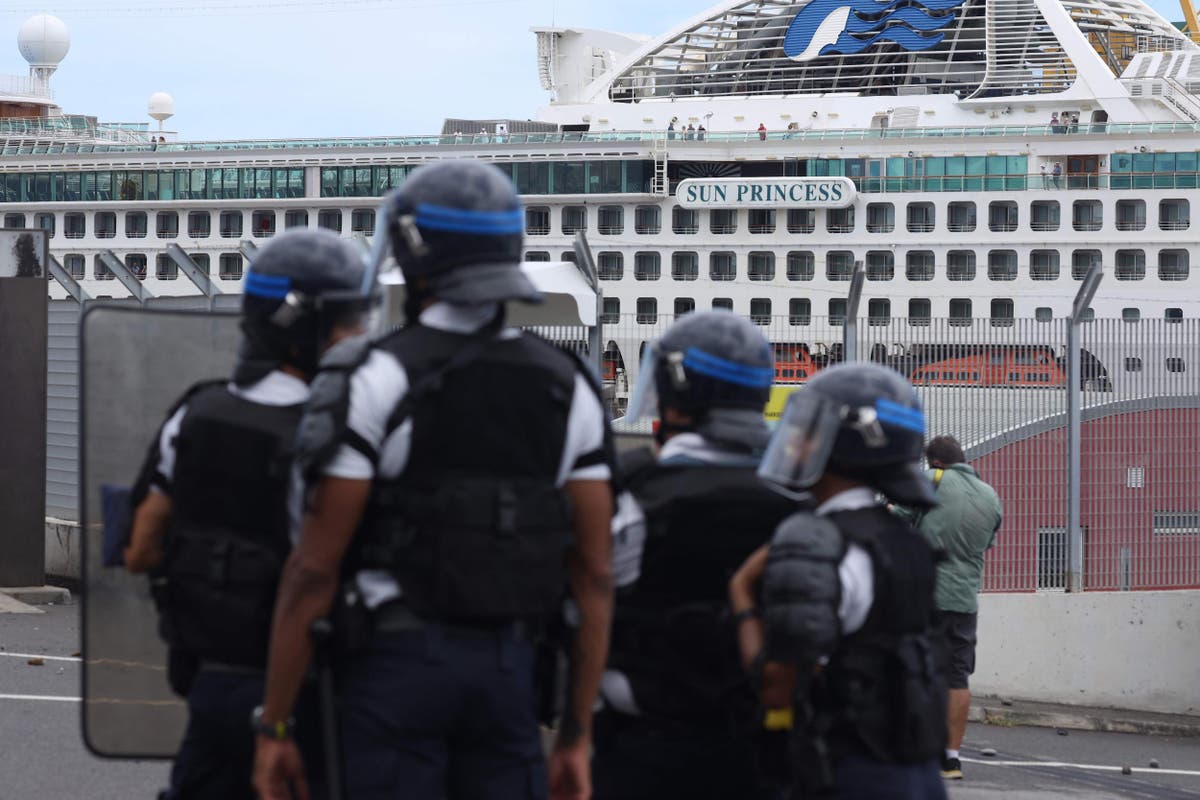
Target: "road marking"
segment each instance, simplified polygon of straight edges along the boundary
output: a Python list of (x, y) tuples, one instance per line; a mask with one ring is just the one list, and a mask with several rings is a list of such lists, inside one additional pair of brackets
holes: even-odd
[[(1119, 766), (1083, 764), (1064, 762), (1018, 761), (1003, 761), (986, 758), (977, 758), (961, 757), (962, 762), (985, 765), (1019, 767), (1038, 767), (1085, 770), (1122, 773), (1123, 767)], [(1194, 777), (1200, 777), (1200, 770), (1185, 770), (1139, 767), (1131, 768), (1131, 774), (1141, 774), (1150, 775), (1159, 774)]]
[[(184, 706), (183, 700), (125, 700), (109, 698), (97, 698), (88, 700), (89, 705), (122, 705), (160, 707), (169, 707)], [(0, 700), (67, 703), (76, 703), (84, 701), (81, 697), (8, 694), (0, 694)]]
[(6, 652), (0, 652), (0, 657), (6, 657), (24, 659), (42, 659), (47, 661), (70, 662), (79, 663), (82, 659), (79, 657), (63, 657), (35, 654), (12, 653)]
[[(150, 664), (142, 662), (111, 659), (94, 659), (88, 662), (91, 666), (111, 666), (142, 669), (155, 671), (166, 672), (166, 665)], [(45, 661), (80, 663), (84, 660), (79, 657), (62, 657), (36, 654), (0, 652), (0, 657), (7, 657), (30, 660), (35, 659), (41, 659)]]

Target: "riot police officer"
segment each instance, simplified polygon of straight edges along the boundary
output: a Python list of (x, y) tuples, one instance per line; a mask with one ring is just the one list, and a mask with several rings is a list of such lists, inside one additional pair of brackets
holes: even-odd
[(602, 683), (604, 709), (598, 718), (594, 767), (597, 800), (637, 800), (641, 798), (762, 798), (771, 791), (757, 769), (751, 736), (758, 703), (738, 659), (735, 621), (725, 600), (728, 581), (747, 556), (767, 542), (778, 524), (798, 505), (770, 488), (755, 474), (770, 435), (763, 414), (774, 379), (772, 348), (753, 323), (722, 310), (687, 314), (648, 349), (630, 407), (631, 419), (657, 412), (659, 453), (636, 454), (622, 464), (618, 510), (613, 522), (615, 574), (618, 594), (609, 664)]
[[(331, 608), (344, 569), (367, 610), (369, 633), (341, 665), (343, 729), (348, 794), (354, 798), (544, 798), (549, 790), (562, 798), (588, 796), (591, 717), (608, 643), (612, 598), (609, 524), (612, 508), (606, 425), (598, 389), (573, 357), (533, 335), (504, 326), (505, 301), (538, 302), (542, 297), (520, 269), (525, 215), (512, 182), (493, 166), (471, 161), (447, 161), (421, 168), (383, 202), (375, 247), (387, 239), (407, 281), (406, 327), (378, 340), (330, 351), (297, 440), (311, 475), (308, 514), (281, 586), (262, 721), (268, 734), (259, 738), (255, 785), (265, 799), (276, 800), (304, 782), (299, 754), (287, 738), (288, 716), (309, 651), (306, 626)], [(541, 622), (558, 610), (568, 581), (582, 620), (575, 641), (570, 696), (547, 777), (533, 695), (533, 639)]]
[(889, 513), (880, 498), (909, 507), (927, 508), (937, 504), (933, 486), (919, 464), (926, 427), (917, 393), (900, 374), (876, 364), (854, 363), (823, 370), (790, 400), (759, 473), (785, 491), (812, 491), (816, 513), (799, 512), (781, 523), (770, 545), (753, 554), (730, 584), (732, 606), (746, 614), (739, 633), (744, 660), (759, 680), (770, 727), (793, 729), (792, 761), (800, 795), (879, 800), (926, 800), (946, 797), (939, 773), (945, 738), (945, 678), (933, 631), (935, 558), (930, 546), (906, 523)]
[(359, 289), (364, 263), (349, 244), (325, 231), (288, 231), (260, 251), (245, 279), (241, 324), (243, 338), (232, 380), (200, 384), (188, 391), (172, 411), (149, 454), (139, 484), (133, 528), (124, 563), (132, 573), (153, 572), (162, 630), (171, 651), (171, 685), (188, 698), (189, 724), (172, 772), (170, 798), (253, 798), (250, 779), (255, 741), (247, 720), (262, 694), (270, 623), (280, 572), (290, 547), (289, 496), (292, 442), (321, 352), (333, 339), (356, 332), (364, 306), (355, 302), (319, 302), (328, 293)]

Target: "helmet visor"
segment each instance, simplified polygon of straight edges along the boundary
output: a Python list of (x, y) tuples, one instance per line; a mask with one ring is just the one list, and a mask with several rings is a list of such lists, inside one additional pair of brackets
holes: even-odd
[(762, 479), (789, 489), (804, 490), (811, 488), (825, 471), (844, 416), (844, 407), (818, 392), (802, 389), (792, 395), (778, 424), (759, 469), (758, 474)]
[(626, 421), (630, 423), (654, 419), (658, 414), (658, 395), (656, 379), (660, 356), (660, 349), (656, 341), (646, 344), (632, 394), (626, 411)]
[(385, 333), (386, 317), (383, 312), (382, 293), (376, 287), (368, 294), (364, 295), (354, 290), (324, 292), (316, 298), (316, 309), (319, 316), (324, 344), (331, 344), (330, 339), (336, 340), (365, 333), (373, 336)]

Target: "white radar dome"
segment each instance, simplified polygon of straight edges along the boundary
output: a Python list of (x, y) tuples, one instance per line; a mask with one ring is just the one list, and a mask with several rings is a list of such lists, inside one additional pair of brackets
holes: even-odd
[(64, 22), (57, 17), (47, 14), (39, 14), (25, 21), (19, 30), (18, 43), (20, 53), (32, 67), (56, 67), (68, 54), (70, 47), (70, 34)]
[(161, 122), (173, 117), (175, 112), (173, 97), (165, 92), (157, 92), (150, 96), (148, 103), (148, 115), (152, 118)]

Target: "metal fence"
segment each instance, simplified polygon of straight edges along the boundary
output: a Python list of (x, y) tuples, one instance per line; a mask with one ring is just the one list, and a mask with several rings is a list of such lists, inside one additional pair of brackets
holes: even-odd
[[(985, 590), (1005, 592), (1200, 588), (1200, 320), (975, 320), (918, 318), (856, 319), (851, 302), (848, 317), (755, 317), (775, 349), (778, 408), (788, 390), (800, 388), (815, 372), (851, 357), (885, 363), (911, 378), (926, 406), (930, 435), (951, 434), (962, 442), (969, 459), (998, 491), (1005, 506), (1005, 523), (987, 562)], [(50, 301), (47, 513), (67, 519), (77, 519), (77, 361), (79, 305), (71, 301)], [(658, 338), (675, 319), (669, 315), (629, 315), (605, 321), (602, 375), (610, 414), (621, 417), (637, 375), (643, 344)], [(537, 332), (587, 358), (589, 347), (584, 328), (542, 328)], [(207, 305), (200, 297), (149, 301), (183, 308)], [(1079, 356), (1072, 356), (1071, 330), (1078, 331)]]
[[(1200, 320), (1082, 320), (866, 319), (854, 324), (841, 319), (775, 317), (754, 319), (775, 348), (777, 389), (800, 386), (817, 371), (850, 356), (886, 364), (909, 376), (925, 403), (930, 435), (949, 434), (961, 440), (969, 460), (997, 490), (1005, 507), (1005, 523), (987, 560), (985, 591), (1010, 592), (1200, 588)], [(613, 413), (619, 417), (637, 375), (642, 344), (660, 336), (674, 318), (628, 315), (604, 327), (606, 383)], [(1071, 328), (1079, 332), (1079, 356), (1071, 356)], [(1072, 481), (1072, 438), (1078, 447), (1076, 479)], [(1078, 435), (1072, 436), (1072, 417), (1077, 417)]]

